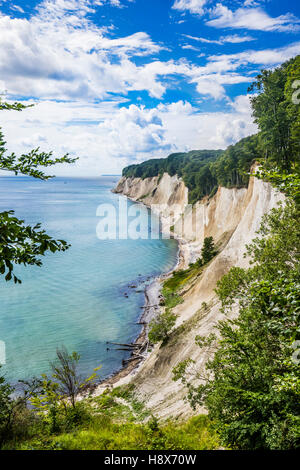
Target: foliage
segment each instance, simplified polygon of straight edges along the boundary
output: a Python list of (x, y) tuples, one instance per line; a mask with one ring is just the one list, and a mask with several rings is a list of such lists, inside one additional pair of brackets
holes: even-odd
[[(195, 263), (191, 263), (187, 269), (182, 269), (173, 272), (171, 277), (167, 279), (164, 283), (162, 292), (164, 299), (164, 304), (168, 307), (172, 308), (182, 301), (181, 297), (177, 292), (184, 287), (186, 283), (197, 276), (202, 273), (202, 269), (218, 252), (214, 243), (213, 237), (205, 237), (203, 245), (201, 252), (201, 256)], [(175, 302), (175, 305), (172, 304)]]
[(162, 300), (161, 305), (163, 305), (168, 308), (173, 308), (180, 304), (183, 301), (180, 295), (177, 294), (175, 289), (170, 288), (166, 287), (167, 282), (166, 282), (162, 290), (163, 302)]
[(169, 338), (170, 332), (176, 323), (177, 315), (173, 314), (168, 308), (166, 311), (160, 314), (154, 319), (150, 322), (149, 327), (150, 328), (148, 336), (150, 341), (153, 343), (157, 343), (161, 341), (165, 342)]
[(11, 110), (22, 111), (22, 110), (33, 106), (33, 104), (29, 105), (24, 105), (18, 102), (11, 103), (3, 102), (0, 96), (0, 110)]
[(203, 268), (217, 253), (217, 251), (214, 244), (213, 237), (206, 237), (201, 252), (201, 257), (197, 262), (193, 263), (185, 270), (174, 271), (171, 277), (164, 282), (162, 291), (163, 299), (160, 304), (166, 308), (165, 312), (160, 315), (154, 320), (150, 324), (149, 338), (151, 342), (156, 343), (162, 341), (164, 343), (169, 339), (172, 328), (175, 326), (177, 315), (172, 314), (171, 310), (179, 304), (183, 302), (180, 292), (186, 283), (201, 274)]
[(59, 392), (59, 387), (58, 383), (54, 382), (44, 374), (43, 374), (41, 379), (35, 381), (35, 387), (28, 395), (31, 404), (34, 408), (37, 414), (42, 420), (45, 427), (48, 428), (50, 433), (57, 433), (61, 428), (63, 420), (62, 416), (65, 409), (62, 397)]
[[(40, 230), (40, 224), (35, 225), (34, 227), (26, 226), (23, 221), (14, 216), (14, 211), (0, 212), (0, 274), (5, 275), (6, 282), (13, 279), (16, 284), (21, 282), (13, 272), (15, 265), (20, 264), (25, 266), (30, 265), (42, 266), (41, 257), (48, 251), (53, 253), (57, 251), (64, 251), (70, 247), (64, 240), (55, 240), (48, 235), (44, 230)], [(14, 153), (7, 155), (4, 138), (0, 128), (0, 170), (4, 170), (13, 172), (17, 175), (19, 173), (44, 180), (51, 178), (43, 173), (39, 168), (42, 167), (48, 167), (60, 163), (73, 163), (75, 160), (66, 155), (61, 158), (52, 158), (52, 152), (47, 153), (40, 152), (38, 148), (33, 150), (27, 154), (23, 154), (18, 157)], [(10, 104), (0, 101), (0, 110), (15, 110), (20, 111), (27, 107), (19, 103)]]
[(250, 169), (253, 163), (261, 158), (260, 145), (260, 140), (259, 135), (252, 135), (241, 140), (234, 145), (230, 145), (227, 149), (210, 167), (212, 174), (216, 180), (218, 185), (225, 187), (244, 187), (248, 185)]
[(39, 419), (32, 411), (27, 408), (27, 404), (26, 397), (19, 396), (17, 397), (13, 397), (14, 389), (6, 382), (4, 377), (0, 375), (0, 450), (7, 441), (15, 443), (23, 439), (28, 439), (35, 433), (39, 433)]
[(216, 256), (218, 252), (215, 247), (214, 241), (212, 236), (205, 238), (201, 252), (201, 263), (202, 265), (206, 264), (210, 261)]
[(300, 55), (273, 70), (262, 70), (248, 91), (255, 93), (251, 98), (251, 102), (254, 118), (259, 128), (259, 133), (242, 139), (234, 145), (230, 145), (225, 151), (219, 150), (203, 150), (172, 154), (164, 159), (152, 159), (137, 165), (130, 165), (123, 170), (123, 176), (144, 178), (157, 176), (161, 176), (165, 172), (172, 176), (176, 174), (183, 179), (189, 191), (189, 202), (193, 204), (205, 196), (212, 197), (216, 192), (218, 186), (229, 187), (244, 187), (248, 185), (250, 170), (254, 162), (265, 162), (271, 167), (276, 166), (289, 172), (299, 162), (300, 148), (300, 108), (299, 104), (300, 76)]
[(141, 423), (132, 421), (118, 422), (106, 415), (100, 414), (92, 416), (90, 420), (87, 424), (79, 426), (76, 430), (66, 433), (62, 433), (56, 436), (45, 436), (26, 441), (19, 446), (20, 449), (49, 450), (156, 450), (209, 450), (218, 449), (220, 445), (217, 435), (212, 426), (209, 420), (206, 416), (198, 416), (190, 419), (184, 423), (177, 422), (171, 420), (161, 425), (154, 417), (147, 423)]
[[(179, 422), (172, 420), (162, 423), (157, 420), (145, 406), (146, 405), (136, 399), (133, 384), (115, 388), (111, 391), (107, 390), (99, 396), (86, 398), (76, 403), (74, 407), (60, 395), (58, 385), (44, 375), (41, 379), (36, 379), (29, 384), (22, 400), (23, 406), (14, 407), (14, 411), (9, 430), (5, 427), (4, 439), (1, 443), (1, 449), (35, 450), (41, 449), (46, 450), (146, 450), (154, 449), (177, 450), (217, 449), (220, 445), (216, 432), (213, 428), (209, 419), (205, 416), (194, 417), (186, 422)], [(8, 390), (7, 398), (10, 404), (9, 409), (15, 400), (9, 397), (12, 390)], [(24, 406), (29, 398), (33, 406), (29, 408)], [(2, 382), (0, 388), (0, 401), (2, 398)], [(0, 430), (4, 429), (3, 425)]]
[(68, 397), (70, 400), (73, 408), (75, 407), (76, 399), (80, 391), (97, 378), (96, 372), (100, 370), (100, 367), (94, 369), (94, 373), (88, 378), (84, 379), (78, 374), (78, 364), (81, 356), (75, 352), (69, 353), (65, 347), (56, 350), (56, 361), (51, 363), (52, 373), (53, 378), (58, 381), (57, 386), (58, 390), (62, 397)]
[(172, 154), (164, 159), (154, 159), (135, 165), (130, 165), (123, 170), (123, 176), (144, 178), (156, 176), (160, 175), (160, 178), (165, 172), (173, 176), (176, 174), (183, 179), (189, 190), (189, 202), (193, 203), (200, 199), (206, 194), (210, 194), (218, 182), (212, 176), (210, 170), (210, 163), (214, 162), (222, 152), (221, 150), (202, 150), (200, 151), (193, 151), (186, 153), (178, 153)]
[(182, 269), (173, 272), (171, 277), (164, 282), (163, 287), (164, 285), (162, 292), (164, 299), (168, 299), (168, 293), (172, 293), (174, 295), (179, 295), (175, 292), (184, 286), (187, 281), (196, 274), (200, 273), (199, 272), (199, 267), (195, 266), (195, 264), (191, 264), (186, 270)]
[(3, 134), (0, 129), (0, 169), (3, 170), (13, 172), (17, 175), (20, 174), (31, 176), (39, 179), (46, 180), (54, 177), (53, 176), (47, 175), (37, 168), (42, 167), (47, 167), (63, 163), (72, 163), (76, 161), (76, 158), (70, 158), (67, 154), (60, 158), (53, 158), (53, 152), (40, 152), (38, 148), (32, 150), (27, 154), (23, 154), (19, 157), (14, 153), (6, 155), (5, 141), (4, 140)]
[(281, 192), (285, 194), (288, 197), (293, 199), (298, 206), (300, 205), (300, 174), (299, 169), (295, 164), (295, 169), (297, 172), (290, 173), (281, 171), (279, 168), (267, 169), (264, 166), (259, 168), (255, 173), (256, 178), (262, 179), (269, 182)]
[[(197, 338), (196, 343), (203, 348), (209, 348), (213, 358), (206, 363), (207, 373), (201, 376), (196, 369), (195, 376), (199, 381), (196, 385), (188, 374), (188, 363), (179, 365), (174, 371), (175, 379), (181, 379), (188, 387), (188, 397), (193, 406), (204, 405), (208, 408), (210, 416), (216, 423), (217, 428), (223, 442), (232, 448), (245, 449), (292, 449), (299, 448), (300, 438), (300, 419), (299, 415), (300, 389), (299, 364), (294, 362), (295, 344), (300, 338), (300, 295), (299, 257), (300, 247), (299, 210), (295, 198), (288, 198), (285, 203), (264, 217), (258, 235), (247, 248), (247, 254), (251, 259), (251, 265), (249, 269), (233, 268), (219, 281), (217, 291), (225, 312), (238, 308), (240, 316), (218, 322), (218, 337), (204, 338)], [(291, 178), (283, 178), (279, 179), (281, 189), (292, 187), (295, 195), (296, 182), (291, 183)]]
[(189, 190), (189, 203), (193, 204), (205, 196), (212, 197), (216, 192), (219, 185), (228, 187), (235, 186), (242, 187), (248, 184), (250, 168), (252, 163), (260, 156), (259, 151), (258, 136), (250, 136), (231, 146), (226, 151), (216, 150), (212, 151), (205, 150), (182, 153), (171, 154), (166, 159), (154, 159), (135, 165), (130, 165), (123, 170), (123, 176), (146, 178), (161, 175), (166, 172), (172, 176), (176, 174), (182, 178)]
[(262, 70), (248, 90), (256, 93), (251, 99), (252, 108), (255, 121), (259, 126), (261, 139), (261, 147), (266, 161), (274, 162), (282, 169), (289, 171), (295, 161), (299, 160), (300, 113), (299, 102), (296, 88), (300, 88), (300, 55), (278, 67), (274, 70)]
[(11, 397), (12, 389), (5, 381), (4, 377), (0, 377), (0, 449), (6, 435), (9, 433), (10, 426), (11, 428), (13, 409), (13, 401)]
[(82, 403), (77, 401), (78, 394), (97, 378), (96, 372), (101, 368), (97, 367), (91, 377), (84, 379), (78, 374), (77, 368), (80, 357), (76, 352), (69, 353), (65, 347), (60, 348), (62, 349), (57, 349), (55, 361), (51, 363), (52, 373), (52, 377), (47, 377), (44, 373), (41, 378), (36, 378), (28, 382), (22, 382), (25, 386), (25, 397), (50, 433), (55, 433), (65, 428), (80, 423), (86, 416), (86, 410)]
[(23, 221), (13, 216), (13, 211), (0, 212), (0, 274), (5, 274), (5, 281), (13, 279), (15, 283), (21, 283), (20, 279), (13, 273), (14, 265), (19, 264), (23, 264), (24, 266), (31, 265), (41, 266), (42, 263), (39, 257), (49, 251), (53, 253), (57, 251), (64, 251), (68, 249), (70, 245), (66, 242), (62, 240), (55, 240), (47, 234), (44, 230), (40, 230), (41, 225), (37, 224), (33, 227), (25, 225)]
[(87, 392), (86, 387), (96, 379), (98, 367), (90, 378), (83, 379), (78, 375), (77, 366), (80, 356), (76, 353), (69, 354), (66, 349), (57, 349), (57, 360), (52, 363), (53, 375), (49, 377), (43, 373), (41, 377), (26, 381), (19, 381), (23, 386), (23, 396), (18, 395), (14, 398), (15, 389), (5, 382), (4, 377), (0, 377), (0, 449), (8, 445), (17, 446), (19, 442), (41, 434), (47, 439), (51, 436), (63, 432), (68, 432), (73, 429), (88, 422), (91, 417), (90, 402), (86, 399), (81, 401), (77, 400), (80, 390)]

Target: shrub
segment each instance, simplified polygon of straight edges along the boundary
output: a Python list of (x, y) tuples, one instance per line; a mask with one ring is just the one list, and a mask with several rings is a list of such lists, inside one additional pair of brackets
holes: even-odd
[(170, 311), (166, 310), (167, 311), (161, 314), (155, 319), (150, 322), (149, 340), (153, 343), (157, 343), (161, 341), (166, 341), (169, 337), (170, 332), (174, 326), (176, 322), (177, 316)]

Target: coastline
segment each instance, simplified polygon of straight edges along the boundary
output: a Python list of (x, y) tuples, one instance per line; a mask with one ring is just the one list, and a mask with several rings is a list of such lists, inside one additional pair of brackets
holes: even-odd
[[(172, 235), (172, 238), (176, 240), (178, 244), (177, 253), (177, 259), (175, 265), (167, 272), (153, 278), (151, 282), (144, 288), (145, 304), (142, 308), (143, 310), (138, 322), (142, 325), (142, 330), (132, 344), (140, 346), (147, 343), (148, 327), (152, 319), (161, 312), (161, 308), (159, 304), (161, 296), (162, 283), (166, 279), (176, 270), (180, 269), (184, 265), (185, 259), (183, 247), (186, 241), (176, 236)], [(144, 355), (132, 360), (133, 354), (131, 352), (130, 362), (121, 366), (120, 369), (111, 374), (111, 375), (102, 381), (94, 385), (93, 395), (97, 396), (105, 390), (122, 381), (130, 378), (146, 360), (149, 354), (148, 347), (148, 343), (146, 346), (146, 351)], [(141, 201), (137, 201), (123, 194), (123, 196), (132, 201), (143, 205), (151, 210), (149, 206)], [(160, 220), (161, 222), (161, 216), (158, 214)], [(113, 188), (111, 191), (114, 192)]]

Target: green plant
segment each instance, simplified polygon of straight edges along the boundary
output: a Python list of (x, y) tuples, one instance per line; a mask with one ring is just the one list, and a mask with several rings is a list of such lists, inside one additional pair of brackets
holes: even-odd
[[(55, 240), (48, 235), (44, 230), (40, 230), (40, 224), (36, 224), (34, 227), (26, 226), (23, 221), (14, 216), (14, 211), (10, 211), (0, 212), (0, 224), (1, 228), (0, 237), (0, 274), (5, 275), (5, 280), (9, 281), (13, 279), (15, 283), (21, 283), (21, 281), (13, 272), (15, 264), (42, 266), (41, 257), (48, 251), (53, 253), (57, 251), (65, 251), (70, 247), (64, 240)], [(51, 178), (51, 176), (46, 175), (38, 168), (51, 166), (61, 163), (72, 163), (76, 160), (66, 155), (61, 158), (52, 158), (52, 152), (47, 153), (39, 151), (39, 148), (33, 150), (27, 154), (23, 154), (19, 157), (13, 153), (8, 155), (5, 146), (6, 143), (0, 127), (0, 169), (18, 174), (22, 174), (45, 180)], [(18, 103), (8, 104), (0, 100), (0, 110), (13, 110), (20, 111), (28, 107)]]
[(175, 325), (177, 316), (167, 309), (164, 313), (162, 313), (155, 319), (150, 322), (149, 327), (150, 328), (148, 336), (149, 336), (149, 340), (153, 343), (157, 343), (161, 341), (165, 342), (169, 338), (170, 332)]
[(76, 400), (77, 396), (81, 390), (94, 381), (97, 377), (96, 372), (102, 367), (95, 368), (93, 375), (85, 379), (81, 378), (78, 372), (78, 364), (81, 356), (75, 352), (69, 353), (65, 347), (56, 349), (56, 360), (51, 363), (52, 372), (52, 376), (57, 382), (57, 388), (62, 397), (69, 397), (72, 406), (75, 407)]
[(236, 318), (223, 320), (217, 325), (218, 335), (207, 338), (195, 338), (199, 347), (207, 349), (211, 359), (206, 363), (207, 373), (199, 372), (196, 367), (195, 378), (201, 378), (201, 385), (197, 386), (188, 373), (187, 367), (190, 363), (180, 364), (174, 372), (176, 380), (182, 380), (188, 388), (188, 398), (193, 406), (205, 405), (225, 445), (239, 449), (299, 449), (300, 435), (300, 420), (299, 416), (300, 386), (299, 365), (293, 362), (294, 342), (300, 340), (300, 296), (299, 255), (300, 251), (299, 212), (296, 187), (299, 177), (291, 185), (291, 178), (282, 178), (279, 183), (283, 191), (285, 183), (289, 193), (292, 186), (292, 197), (287, 198), (285, 204), (273, 210), (263, 218), (258, 235), (246, 249), (251, 264), (249, 269), (233, 268), (219, 281), (217, 290), (224, 312), (238, 308), (240, 315)]
[(201, 256), (202, 262), (203, 264), (207, 264), (213, 257), (215, 257), (218, 252), (217, 251), (215, 247), (213, 238), (211, 235), (210, 237), (206, 237), (204, 240), (203, 246), (201, 252)]

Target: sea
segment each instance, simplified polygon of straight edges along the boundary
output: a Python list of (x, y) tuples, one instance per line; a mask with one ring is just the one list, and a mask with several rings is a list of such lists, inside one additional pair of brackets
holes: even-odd
[[(0, 177), (0, 211), (14, 210), (16, 216), (28, 225), (39, 223), (53, 238), (66, 240), (72, 246), (65, 252), (48, 253), (42, 257), (43, 266), (15, 266), (15, 274), (23, 281), (20, 285), (5, 281), (4, 276), (0, 276), (0, 343), (5, 354), (0, 372), (15, 387), (19, 380), (27, 380), (50, 372), (50, 362), (54, 360), (57, 348), (66, 347), (69, 352), (75, 351), (80, 355), (79, 372), (84, 377), (90, 376), (96, 367), (101, 367), (98, 373), (100, 381), (121, 368), (123, 359), (127, 359), (130, 353), (110, 343), (131, 343), (139, 334), (142, 326), (138, 324), (145, 302), (145, 288), (153, 278), (171, 270), (176, 265), (178, 248), (176, 240), (165, 239), (161, 236), (130, 239), (104, 239), (97, 234), (99, 219), (99, 207), (114, 207), (117, 215), (120, 205), (120, 196), (111, 192), (120, 177), (109, 176), (90, 178), (57, 177), (46, 181), (37, 180), (29, 177), (10, 177)], [(116, 224), (122, 233), (127, 217), (118, 217)], [(146, 218), (150, 226), (151, 214), (147, 209)], [(129, 207), (134, 203), (126, 200)]]

